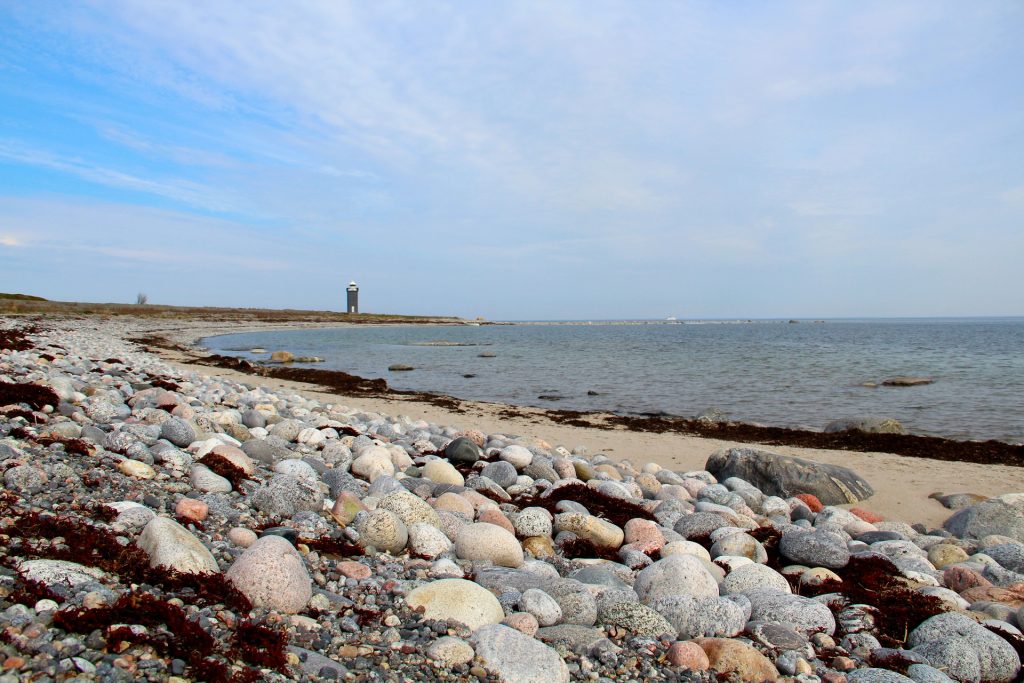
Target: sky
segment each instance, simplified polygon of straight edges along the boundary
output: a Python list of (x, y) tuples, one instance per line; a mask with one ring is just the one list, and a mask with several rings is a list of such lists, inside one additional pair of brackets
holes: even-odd
[(64, 2), (0, 0), (0, 290), (63, 300), (133, 303), (140, 292), (160, 304), (344, 310), (344, 286), (357, 280), (362, 311), (510, 319), (723, 318), (1024, 315), (1024, 2), (744, 2), (607, 1), (407, 2), (157, 0)]

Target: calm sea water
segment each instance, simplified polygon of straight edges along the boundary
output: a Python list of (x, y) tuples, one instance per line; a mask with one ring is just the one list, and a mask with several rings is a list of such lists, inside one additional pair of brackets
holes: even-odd
[[(395, 388), (440, 392), (462, 398), (523, 405), (632, 413), (662, 412), (690, 417), (714, 406), (740, 421), (818, 429), (834, 418), (867, 415), (894, 417), (914, 433), (965, 439), (1024, 441), (1024, 318), (999, 319), (828, 321), (824, 323), (757, 322), (742, 324), (534, 324), (507, 326), (426, 326), (372, 327), (237, 334), (206, 338), (202, 343), (213, 351), (254, 359), (266, 359), (268, 355), (247, 353), (247, 348), (286, 349), (300, 356), (320, 356), (327, 361), (314, 367), (335, 369), (370, 378), (384, 377)], [(867, 388), (860, 384), (897, 375), (917, 375), (935, 378), (935, 384), (905, 388)], [(388, 372), (389, 364), (412, 364), (413, 372)], [(425, 345), (447, 341), (461, 346)]]

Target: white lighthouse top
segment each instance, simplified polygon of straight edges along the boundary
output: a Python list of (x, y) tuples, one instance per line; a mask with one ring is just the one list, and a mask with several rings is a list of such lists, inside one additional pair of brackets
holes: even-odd
[(349, 287), (356, 287), (357, 285), (355, 281), (351, 281), (349, 284)]

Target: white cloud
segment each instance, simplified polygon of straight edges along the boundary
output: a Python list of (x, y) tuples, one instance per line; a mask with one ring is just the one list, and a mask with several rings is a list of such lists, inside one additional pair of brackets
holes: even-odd
[(64, 172), (103, 185), (142, 192), (179, 201), (192, 206), (219, 211), (231, 211), (235, 206), (224, 197), (217, 196), (211, 188), (202, 183), (183, 179), (156, 180), (97, 165), (76, 156), (64, 156), (47, 150), (31, 148), (15, 140), (0, 140), (0, 158), (33, 166)]

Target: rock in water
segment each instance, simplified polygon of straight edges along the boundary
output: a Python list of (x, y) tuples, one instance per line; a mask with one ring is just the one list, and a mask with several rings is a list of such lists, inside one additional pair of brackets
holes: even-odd
[(500, 624), (482, 626), (474, 632), (471, 640), (475, 647), (477, 656), (481, 659), (485, 668), (501, 680), (510, 683), (569, 683), (569, 672), (565, 663), (555, 650), (516, 630)]
[(174, 520), (164, 517), (154, 517), (146, 526), (138, 540), (138, 546), (149, 556), (151, 567), (161, 566), (185, 573), (219, 572), (219, 567), (213, 556), (201, 541)]
[(301, 557), (290, 542), (279, 536), (263, 536), (245, 550), (226, 572), (225, 577), (257, 607), (264, 607), (293, 615), (303, 609), (312, 597), (312, 582)]
[(720, 480), (732, 477), (737, 477), (751, 483), (766, 494), (785, 498), (804, 493), (815, 495), (824, 505), (837, 505), (857, 502), (873, 495), (874, 491), (868, 482), (851, 470), (840, 466), (818, 463), (803, 459), (751, 448), (727, 448), (714, 452), (708, 460), (704, 468)]
[(450, 619), (466, 625), (472, 630), (488, 624), (499, 624), (504, 618), (504, 612), (497, 598), (488, 590), (468, 580), (452, 578), (437, 580), (414, 589), (407, 595), (406, 603), (413, 609), (423, 608), (423, 618), (442, 621)]
[(855, 417), (834, 420), (828, 423), (823, 430), (826, 433), (833, 433), (849, 431), (859, 431), (867, 433), (894, 434), (906, 434), (905, 430), (900, 422), (892, 418), (870, 417)]
[(934, 379), (928, 377), (908, 376), (897, 376), (886, 379), (881, 382), (882, 386), (897, 387), (906, 387), (926, 385), (934, 383)]

